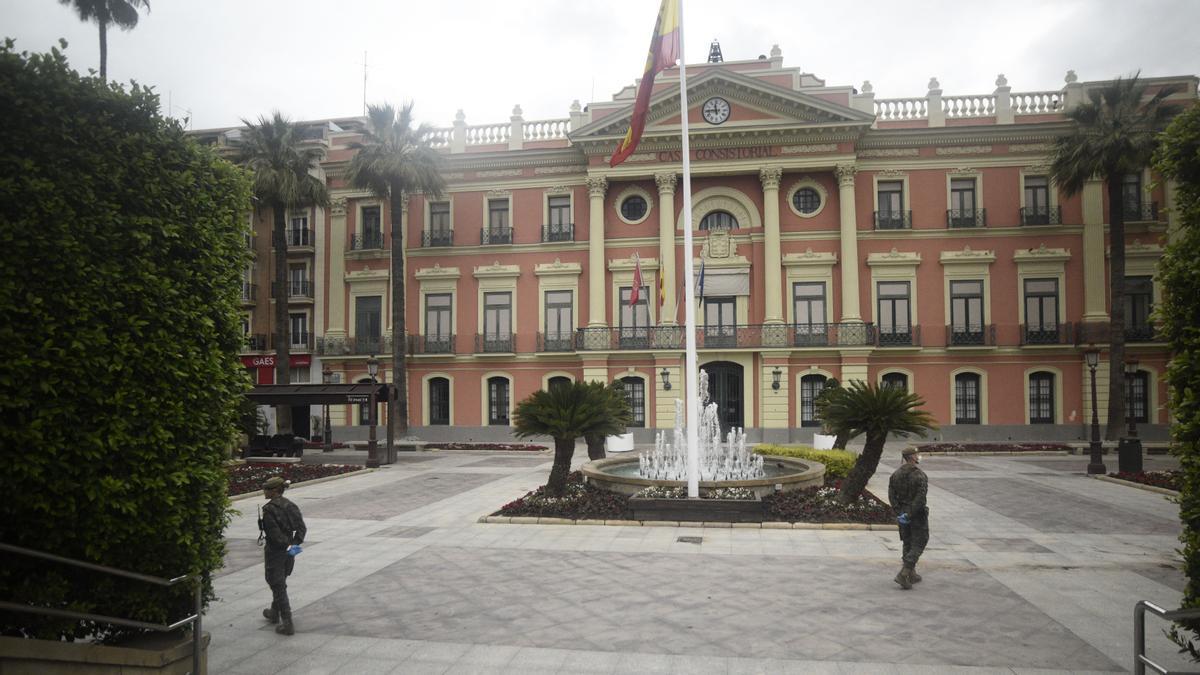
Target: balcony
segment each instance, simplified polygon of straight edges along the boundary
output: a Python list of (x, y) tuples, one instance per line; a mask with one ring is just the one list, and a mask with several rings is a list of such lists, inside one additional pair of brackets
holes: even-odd
[[(1075, 324), (1074, 328), (1075, 336), (1075, 344), (1106, 344), (1110, 342), (1110, 324), (1106, 322), (1088, 322)], [(1124, 330), (1126, 343), (1160, 343), (1164, 341), (1156, 325), (1149, 323), (1143, 319), (1139, 321), (1137, 325), (1127, 325)]]
[(367, 250), (380, 250), (384, 249), (384, 240), (383, 233), (378, 231), (370, 231), (359, 234), (354, 234), (351, 240), (350, 250), (360, 251)]
[(1157, 202), (1151, 202), (1149, 203), (1125, 203), (1123, 207), (1124, 222), (1158, 222), (1158, 207)]
[(973, 347), (986, 346), (990, 347), (996, 345), (996, 328), (994, 324), (984, 325), (958, 326), (946, 325), (946, 345), (952, 347)]
[(921, 346), (921, 337), (920, 326), (910, 326), (906, 328), (895, 326), (887, 329), (880, 327), (875, 331), (875, 347), (906, 347)]
[[(289, 298), (289, 302), (296, 300), (300, 301), (307, 300), (312, 300), (314, 297), (314, 288), (312, 282), (305, 280), (293, 280), (285, 283)], [(279, 298), (279, 293), (278, 282), (272, 282), (272, 298)]]
[(513, 235), (512, 228), (485, 228), (481, 230), (481, 236), (480, 241), (481, 245), (513, 244)]
[[(870, 346), (875, 344), (874, 327), (868, 323), (794, 325), (782, 324), (730, 325), (697, 328), (697, 346), (701, 349), (755, 349), (767, 347), (783, 348), (792, 347)], [(575, 348), (580, 351), (650, 350), (657, 349), (680, 350), (684, 348), (684, 326), (656, 326), (629, 328), (581, 328), (576, 331)]]
[(964, 209), (960, 210), (952, 209), (947, 211), (947, 227), (952, 229), (957, 228), (979, 228), (986, 227), (986, 209)]
[(455, 354), (455, 335), (428, 335), (410, 336), (409, 343), (409, 350), (411, 354)]
[(574, 236), (573, 223), (564, 223), (566, 224), (548, 225), (544, 225), (542, 229), (542, 242), (546, 243), (563, 242), (570, 242), (574, 241)]
[(493, 353), (508, 354), (515, 353), (515, 334), (476, 334), (475, 345), (475, 353)]
[(242, 285), (241, 302), (244, 304), (253, 304), (256, 302), (257, 290), (257, 284), (243, 282)]
[[(289, 333), (289, 341), (290, 349), (297, 350), (311, 350), (314, 342), (314, 337), (312, 333), (308, 332), (300, 333)], [(275, 349), (275, 335), (272, 334), (269, 341), (270, 345), (270, 349)]]
[(1062, 225), (1061, 206), (1057, 206), (1052, 208), (1044, 206), (1042, 207), (1023, 207), (1019, 209), (1020, 225), (1025, 226), (1054, 225)]
[(289, 249), (312, 249), (315, 245), (315, 234), (314, 230), (307, 228), (302, 229), (296, 228), (288, 228), (285, 232), (285, 238)]
[(574, 339), (573, 333), (551, 333), (549, 334), (537, 333), (537, 351), (545, 353), (552, 352), (575, 352)]
[(1037, 326), (1021, 325), (1020, 330), (1021, 345), (1062, 345), (1073, 344), (1073, 335), (1072, 324), (1066, 324)]
[(445, 247), (452, 246), (453, 238), (453, 229), (438, 229), (434, 230), (422, 231), (421, 247)]
[(900, 230), (912, 228), (912, 211), (887, 212), (874, 211), (874, 226), (876, 230)]
[(265, 351), (268, 347), (268, 337), (264, 334), (245, 335), (246, 343), (246, 349), (249, 351)]
[(335, 338), (321, 337), (316, 340), (316, 350), (318, 354), (331, 356), (354, 355), (392, 354), (392, 340), (390, 336), (355, 336), (344, 338)]

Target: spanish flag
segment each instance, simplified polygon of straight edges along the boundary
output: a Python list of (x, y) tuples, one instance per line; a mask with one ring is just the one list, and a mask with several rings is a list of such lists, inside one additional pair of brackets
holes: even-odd
[(662, 0), (651, 43), (644, 73), (638, 87), (636, 101), (629, 128), (626, 135), (618, 145), (610, 160), (610, 167), (614, 167), (624, 161), (635, 151), (644, 130), (646, 116), (656, 74), (674, 65), (680, 56), (679, 0)]

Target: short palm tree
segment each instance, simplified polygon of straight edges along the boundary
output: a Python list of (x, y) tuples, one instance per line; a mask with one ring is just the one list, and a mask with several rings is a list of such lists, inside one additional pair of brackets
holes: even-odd
[(82, 21), (94, 21), (98, 24), (99, 32), (100, 64), (99, 73), (102, 81), (106, 81), (107, 67), (107, 30), (109, 25), (113, 24), (125, 30), (130, 30), (138, 24), (139, 17), (138, 8), (145, 7), (148, 11), (150, 7), (148, 0), (59, 0), (61, 4), (73, 7)]
[(829, 395), (819, 397), (816, 402), (821, 418), (836, 429), (849, 429), (866, 435), (865, 445), (852, 470), (843, 483), (839, 499), (845, 504), (858, 498), (877, 469), (885, 442), (891, 434), (924, 436), (926, 431), (936, 427), (932, 416), (921, 408), (925, 401), (918, 395), (897, 387), (881, 387), (853, 379), (848, 386), (831, 390)]
[[(822, 419), (823, 433), (835, 435), (834, 449), (843, 450), (847, 447), (849, 441), (861, 432), (848, 428), (837, 428), (828, 420)], [(832, 396), (836, 396), (841, 388), (839, 381), (835, 378), (829, 378), (825, 383), (814, 404), (819, 411), (821, 407), (820, 399)]]
[(1123, 370), (1125, 345), (1125, 203), (1122, 185), (1124, 176), (1141, 170), (1148, 165), (1158, 142), (1158, 136), (1177, 109), (1163, 102), (1175, 90), (1166, 86), (1147, 98), (1145, 84), (1135, 75), (1126, 79), (1118, 78), (1104, 86), (1088, 91), (1089, 101), (1066, 112), (1066, 117), (1076, 123), (1071, 133), (1057, 139), (1052, 155), (1051, 176), (1067, 195), (1077, 194), (1094, 175), (1105, 181), (1109, 205), (1110, 245), (1110, 340), (1108, 417), (1106, 436), (1111, 440), (1121, 435), (1125, 414), (1125, 390)]
[(397, 111), (389, 104), (369, 106), (367, 124), (362, 141), (350, 146), (357, 151), (351, 161), (347, 177), (351, 186), (366, 189), (388, 202), (390, 219), (392, 302), (392, 379), (397, 388), (394, 410), (389, 410), (389, 427), (394, 435), (402, 436), (408, 432), (408, 415), (406, 361), (406, 332), (404, 246), (402, 227), (403, 198), (406, 194), (423, 193), (430, 197), (439, 197), (446, 186), (439, 171), (441, 157), (432, 146), (433, 128), (426, 124), (413, 127), (413, 105), (410, 101)]
[(599, 419), (597, 425), (584, 434), (590, 461), (606, 458), (605, 443), (607, 436), (625, 433), (629, 424), (632, 420), (632, 412), (623, 385), (617, 380), (607, 386), (599, 382), (590, 382), (586, 385), (594, 390), (592, 394), (598, 403), (607, 409), (608, 414)]
[[(288, 268), (287, 264), (288, 248), (286, 228), (286, 215), (289, 208), (328, 204), (328, 194), (324, 183), (310, 173), (323, 157), (319, 148), (301, 146), (301, 129), (276, 111), (271, 118), (262, 116), (256, 124), (242, 119), (247, 128), (240, 160), (252, 173), (254, 195), (260, 205), (271, 208), (273, 220), (274, 274), (276, 291), (275, 298), (274, 337), (276, 357), (276, 384), (289, 383), (290, 352)], [(279, 433), (292, 433), (290, 408), (280, 405), (277, 409), (277, 429)]]
[(614, 419), (607, 392), (609, 388), (600, 383), (574, 383), (552, 387), (548, 390), (536, 391), (517, 405), (513, 417), (514, 432), (518, 437), (549, 436), (553, 439), (555, 447), (553, 466), (545, 489), (548, 496), (561, 496), (565, 491), (576, 440), (590, 433), (604, 433), (620, 422), (620, 429), (624, 431), (624, 423)]

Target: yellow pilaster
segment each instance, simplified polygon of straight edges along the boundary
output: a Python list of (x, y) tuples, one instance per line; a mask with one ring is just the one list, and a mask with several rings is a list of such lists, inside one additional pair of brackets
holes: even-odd
[(855, 198), (855, 165), (838, 165), (836, 170), (839, 186), (839, 205), (840, 219), (839, 224), (840, 246), (842, 322), (862, 322), (859, 298), (859, 271)]
[[(677, 400), (682, 401), (684, 394), (684, 384), (681, 378), (682, 370), (680, 356), (664, 356), (656, 358), (654, 378), (655, 382), (655, 411), (654, 426), (660, 429), (673, 429), (675, 424), (677, 405)], [(667, 371), (671, 389), (666, 389), (662, 374), (663, 369)]]
[(607, 187), (607, 179), (602, 176), (587, 178), (590, 201), (589, 220), (589, 300), (589, 327), (606, 327), (605, 302), (606, 294), (604, 280), (605, 269), (604, 258), (604, 198)]
[(342, 338), (346, 337), (345, 276), (345, 253), (347, 200), (343, 197), (333, 199), (331, 206), (331, 231), (328, 260), (329, 260), (328, 303), (326, 310), (328, 317), (328, 329), (324, 332), (326, 338)]
[[(764, 352), (760, 365), (760, 424), (763, 429), (788, 429), (789, 402), (790, 398), (788, 352)], [(774, 387), (776, 369), (779, 371), (779, 389)]]
[[(659, 319), (662, 325), (674, 325), (677, 320), (673, 309), (677, 307), (676, 296), (675, 243), (675, 224), (674, 199), (677, 177), (674, 172), (655, 173), (659, 199), (659, 232), (660, 262), (659, 273), (662, 277), (663, 291), (662, 311), (667, 314)], [(651, 292), (657, 294), (657, 288)]]
[(765, 293), (764, 324), (783, 324), (781, 281), (781, 260), (779, 206), (779, 188), (782, 170), (777, 167), (760, 169), (760, 179), (763, 187), (764, 205), (764, 260), (763, 273)]
[(1083, 221), (1084, 227), (1083, 238), (1084, 260), (1084, 310), (1083, 321), (1088, 322), (1104, 322), (1110, 320), (1106, 311), (1105, 236), (1105, 225), (1103, 215), (1104, 182), (1097, 178), (1089, 180), (1084, 184), (1082, 192)]

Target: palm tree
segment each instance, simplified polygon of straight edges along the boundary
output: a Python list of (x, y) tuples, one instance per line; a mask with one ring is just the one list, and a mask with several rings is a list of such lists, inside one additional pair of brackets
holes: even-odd
[(109, 24), (113, 24), (124, 30), (130, 30), (138, 24), (139, 17), (138, 8), (145, 7), (148, 11), (150, 7), (148, 0), (59, 0), (61, 4), (73, 7), (82, 21), (95, 21), (99, 28), (100, 68), (99, 73), (102, 81), (106, 81), (107, 65), (107, 30)]
[[(289, 383), (290, 351), (289, 321), (288, 252), (286, 217), (288, 209), (312, 205), (326, 206), (329, 201), (325, 183), (311, 174), (323, 156), (317, 147), (301, 147), (301, 128), (276, 111), (271, 118), (262, 115), (257, 124), (242, 119), (247, 128), (240, 160), (252, 173), (254, 195), (260, 205), (271, 208), (273, 223), (275, 307), (274, 336), (276, 356), (276, 384)], [(277, 409), (277, 432), (292, 433), (290, 408), (281, 404)]]
[(919, 395), (897, 387), (881, 387), (854, 379), (849, 386), (830, 390), (830, 394), (816, 398), (816, 402), (821, 418), (837, 430), (845, 429), (866, 434), (865, 445), (852, 470), (843, 483), (839, 500), (848, 504), (859, 497), (877, 468), (885, 442), (891, 434), (924, 436), (926, 431), (936, 427), (932, 416), (921, 408), (925, 402)]
[[(555, 451), (553, 466), (546, 486), (546, 495), (553, 497), (561, 496), (565, 491), (576, 440), (581, 436), (598, 433), (605, 435), (618, 425), (623, 432), (625, 424), (620, 414), (615, 418), (610, 389), (601, 383), (574, 382), (569, 385), (551, 387), (549, 391), (543, 390), (536, 391), (517, 405), (513, 417), (514, 432), (518, 437), (549, 436), (554, 439)], [(628, 418), (627, 404), (623, 418)], [(619, 400), (624, 403), (623, 394)]]
[(1088, 92), (1089, 101), (1066, 112), (1066, 117), (1075, 123), (1074, 130), (1056, 141), (1052, 156), (1051, 176), (1068, 196), (1078, 193), (1089, 179), (1096, 175), (1105, 181), (1109, 205), (1110, 241), (1110, 315), (1109, 336), (1110, 346), (1107, 439), (1115, 439), (1122, 433), (1125, 408), (1124, 363), (1125, 341), (1125, 245), (1123, 177), (1147, 166), (1158, 143), (1158, 135), (1177, 108), (1163, 103), (1176, 90), (1172, 87), (1164, 87), (1146, 99), (1146, 87), (1136, 75), (1126, 79), (1120, 78)]
[(608, 413), (600, 419), (598, 424), (584, 434), (590, 461), (606, 458), (605, 443), (607, 436), (625, 433), (628, 425), (632, 420), (632, 411), (623, 386), (618, 380), (606, 386), (600, 382), (590, 382), (585, 385), (592, 389), (597, 404), (605, 407)]
[(413, 128), (413, 103), (409, 102), (397, 111), (389, 104), (369, 106), (367, 125), (362, 142), (350, 145), (356, 152), (351, 161), (347, 177), (351, 186), (368, 189), (379, 198), (388, 200), (390, 218), (392, 301), (392, 379), (397, 389), (395, 402), (389, 397), (389, 438), (406, 435), (408, 428), (407, 381), (405, 356), (406, 350), (405, 274), (402, 223), (402, 202), (405, 195), (420, 192), (433, 197), (440, 197), (446, 185), (439, 171), (441, 158), (431, 145), (433, 128), (426, 124)]

